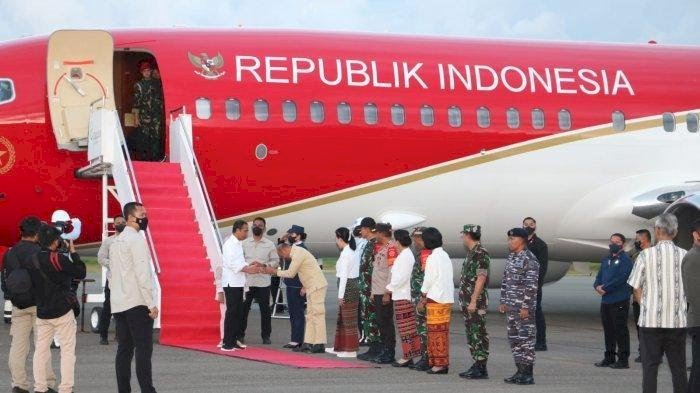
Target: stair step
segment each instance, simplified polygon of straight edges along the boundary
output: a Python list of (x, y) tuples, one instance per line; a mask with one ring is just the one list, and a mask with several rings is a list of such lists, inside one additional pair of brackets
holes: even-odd
[(153, 240), (156, 245), (162, 244), (169, 244), (176, 243), (182, 245), (190, 245), (194, 247), (198, 246), (203, 248), (204, 244), (201, 235), (197, 232), (195, 237), (189, 232), (174, 231), (168, 230), (167, 233), (164, 229), (163, 231), (153, 230), (152, 233)]
[(148, 206), (149, 205), (156, 207), (166, 208), (169, 207), (175, 208), (186, 207), (191, 208), (191, 203), (189, 198), (186, 194), (184, 195), (176, 196), (160, 193), (152, 193), (154, 194), (147, 195), (143, 194), (141, 195), (143, 203)]
[(181, 194), (188, 195), (188, 192), (184, 184), (158, 184), (147, 183), (143, 184), (139, 184), (139, 191), (142, 196), (147, 195), (158, 194), (179, 195)]
[(147, 212), (150, 220), (164, 222), (172, 222), (170, 223), (180, 222), (181, 223), (185, 221), (195, 223), (195, 217), (193, 209), (184, 209), (162, 208), (156, 207), (148, 208), (147, 206)]

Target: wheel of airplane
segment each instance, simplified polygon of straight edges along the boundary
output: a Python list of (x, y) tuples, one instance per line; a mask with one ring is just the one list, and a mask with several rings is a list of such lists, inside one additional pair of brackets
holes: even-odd
[(102, 307), (94, 307), (91, 312), (90, 317), (90, 328), (92, 333), (99, 333), (99, 326), (100, 316), (102, 311)]

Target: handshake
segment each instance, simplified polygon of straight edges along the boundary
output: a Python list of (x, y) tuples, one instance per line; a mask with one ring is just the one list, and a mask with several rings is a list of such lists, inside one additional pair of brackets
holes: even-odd
[(266, 265), (258, 261), (254, 261), (245, 268), (243, 272), (250, 274), (264, 274), (275, 275), (276, 269), (272, 267)]

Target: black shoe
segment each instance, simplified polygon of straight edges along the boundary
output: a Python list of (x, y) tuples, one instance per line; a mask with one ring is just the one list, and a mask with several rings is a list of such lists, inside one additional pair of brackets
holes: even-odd
[(431, 368), (428, 361), (426, 357), (422, 357), (419, 361), (413, 364), (413, 366), (409, 366), (409, 368), (410, 368), (417, 371), (426, 371)]
[(101, 338), (99, 344), (102, 345), (109, 345), (109, 342), (107, 338)]
[(459, 374), (460, 377), (468, 379), (489, 379), (488, 374), (485, 363), (481, 363), (477, 362), (469, 369)]
[(300, 345), (301, 344), (296, 344), (288, 343), (283, 346), (283, 348), (288, 349), (294, 349), (299, 347)]
[(395, 355), (393, 351), (391, 351), (385, 350), (387, 351), (383, 351), (381, 355), (379, 356), (374, 360), (371, 362), (378, 364), (391, 364), (395, 362)]
[(376, 358), (380, 353), (380, 348), (378, 344), (376, 343), (371, 343), (369, 349), (365, 352), (357, 356), (358, 361), (359, 360), (366, 361), (371, 361), (371, 360)]
[(615, 354), (610, 352), (606, 352), (603, 360), (594, 364), (597, 367), (608, 367), (613, 364), (615, 363)]
[(512, 376), (508, 378), (505, 378), (504, 381), (505, 383), (514, 384), (516, 380), (518, 380), (522, 375), (523, 369), (523, 365), (520, 364), (516, 364), (517, 369), (516, 373)]
[(533, 365), (531, 364), (529, 365), (523, 365), (522, 367), (522, 371), (520, 377), (514, 381), (515, 384), (520, 385), (531, 385), (535, 383), (534, 381), (533, 372)]
[(413, 360), (411, 359), (408, 360), (402, 363), (398, 361), (394, 361), (391, 365), (392, 365), (392, 367), (400, 368), (404, 368), (408, 367), (409, 368), (413, 368), (411, 367), (413, 364)]
[(23, 389), (19, 387), (13, 387), (12, 392), (13, 393), (31, 393), (27, 390)]
[(294, 352), (305, 352), (307, 353), (311, 351), (310, 345), (305, 343), (303, 344), (302, 344), (293, 349)]
[(268, 338), (264, 338), (263, 337), (262, 342), (265, 345), (269, 345), (271, 344), (271, 340)]
[(634, 360), (634, 362), (639, 363), (643, 362), (642, 361), (641, 355), (638, 355)]
[(310, 353), (325, 353), (325, 345), (323, 344), (314, 344), (310, 346)]
[(442, 374), (448, 374), (449, 370), (449, 367), (443, 367), (438, 370), (434, 371), (431, 367), (428, 371), (427, 369), (427, 374), (435, 375)]
[(243, 336), (238, 339), (238, 340), (241, 344), (245, 344), (245, 336)]
[(546, 343), (539, 343), (541, 344), (536, 344), (534, 348), (536, 352), (537, 351), (546, 351), (548, 350), (547, 345)]
[(629, 364), (627, 359), (618, 359), (618, 361), (609, 366), (610, 368), (615, 369), (627, 369), (629, 368)]
[(57, 391), (51, 388), (48, 388), (46, 392), (47, 393), (58, 393)]

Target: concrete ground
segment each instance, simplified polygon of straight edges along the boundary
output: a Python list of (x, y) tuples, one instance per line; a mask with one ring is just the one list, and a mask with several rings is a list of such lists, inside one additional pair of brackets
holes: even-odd
[[(528, 387), (511, 386), (503, 383), (502, 378), (512, 375), (514, 367), (505, 332), (505, 319), (494, 310), (498, 300), (498, 290), (491, 290), (491, 310), (487, 326), (491, 340), (491, 355), (488, 367), (491, 380), (469, 381), (459, 378), (457, 374), (470, 366), (462, 317), (454, 308), (451, 328), (451, 368), (449, 375), (430, 375), (420, 372), (386, 366), (364, 369), (327, 369), (319, 370), (299, 369), (208, 354), (156, 345), (153, 356), (153, 370), (156, 389), (160, 392), (212, 392), (228, 391), (253, 392), (408, 392), (453, 392), (467, 390), (497, 392), (535, 391), (542, 392), (641, 392), (641, 365), (633, 362), (629, 370), (600, 369), (592, 365), (602, 357), (602, 331), (598, 314), (599, 299), (591, 287), (593, 278), (586, 276), (568, 276), (558, 282), (545, 287), (543, 307), (546, 313), (549, 351), (537, 353), (535, 372), (536, 385)], [(98, 336), (91, 333), (78, 333), (78, 340), (75, 391), (96, 393), (117, 391), (114, 373), (114, 356), (117, 345), (100, 346)], [(333, 340), (337, 308), (335, 286), (331, 285), (327, 298), (327, 326), (329, 343)], [(273, 348), (280, 348), (289, 339), (289, 321), (285, 319), (273, 319)], [(249, 322), (246, 342), (250, 345), (260, 345), (259, 330), (259, 316), (254, 305)], [(9, 325), (0, 324), (0, 358), (3, 365), (9, 350)], [(665, 362), (659, 373), (659, 392), (671, 392), (670, 374)], [(10, 387), (8, 366), (1, 366), (0, 371), (0, 386)], [(636, 352), (637, 342), (631, 322), (632, 347)], [(54, 350), (55, 369), (58, 370), (58, 351)], [(134, 373), (132, 386), (138, 391)], [(328, 282), (336, 282), (331, 276)], [(307, 356), (331, 356), (325, 354)]]

